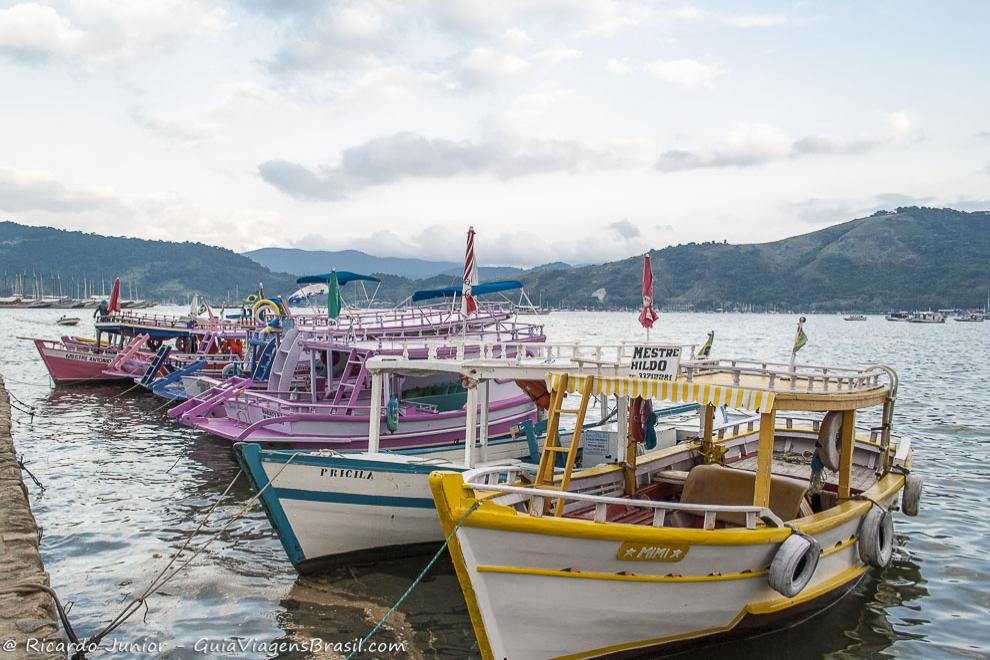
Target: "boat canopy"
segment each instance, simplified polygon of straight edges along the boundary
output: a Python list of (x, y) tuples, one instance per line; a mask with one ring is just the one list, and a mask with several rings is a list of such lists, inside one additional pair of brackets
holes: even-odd
[[(471, 287), (471, 293), (475, 296), (511, 290), (520, 289), (523, 287), (522, 282), (515, 280), (502, 281), (479, 283)], [(462, 286), (450, 286), (441, 288), (416, 291), (412, 297), (413, 302), (437, 298), (451, 297), (462, 294)]]
[[(349, 282), (358, 280), (380, 282), (380, 278), (368, 275), (360, 274), (347, 271), (337, 271), (337, 280), (339, 285), (343, 286)], [(297, 278), (297, 284), (325, 284), (330, 281), (332, 273), (324, 273), (326, 274), (308, 275)]]

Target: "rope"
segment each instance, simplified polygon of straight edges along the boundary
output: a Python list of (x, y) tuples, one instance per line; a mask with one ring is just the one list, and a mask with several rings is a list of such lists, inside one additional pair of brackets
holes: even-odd
[(140, 387), (142, 387), (140, 383), (138, 383), (124, 391), (112, 396), (108, 397), (108, 400), (112, 400), (120, 397)]
[(64, 630), (74, 648), (78, 648), (80, 644), (77, 636), (68, 618), (66, 611), (62, 605), (55, 591), (46, 585), (34, 583), (17, 583), (8, 587), (0, 588), (0, 594), (10, 594), (37, 591), (48, 593), (54, 601), (58, 615)]
[(35, 475), (29, 470), (25, 464), (23, 459), (23, 455), (19, 456), (15, 455), (15, 459), (22, 471), (26, 472), (30, 478), (31, 478), (41, 491), (44, 495), (45, 488)]
[[(234, 522), (240, 518), (261, 496), (275, 481), (284, 469), (290, 464), (297, 454), (293, 454), (270, 480), (212, 535), (194, 551), (192, 555), (169, 573), (169, 570), (203, 527), (243, 473), (243, 470), (238, 472), (217, 500), (210, 508), (203, 519), (165, 566), (142, 593), (125, 606), (121, 612), (100, 632), (86, 640), (84, 648), (90, 650), (96, 648), (105, 636), (117, 629), (146, 603), (147, 598), (170, 581), (192, 562)], [(72, 660), (83, 660), (84, 656), (78, 655)]]
[(365, 644), (381, 627), (385, 622), (399, 607), (426, 575), (446, 549), (450, 541), (467, 519), (480, 505), (481, 501), (476, 501), (461, 518), (447, 536), (441, 546), (413, 582), (366, 636), (360, 640), (355, 649), (347, 656), (346, 660), (351, 660), (356, 654), (362, 650)]

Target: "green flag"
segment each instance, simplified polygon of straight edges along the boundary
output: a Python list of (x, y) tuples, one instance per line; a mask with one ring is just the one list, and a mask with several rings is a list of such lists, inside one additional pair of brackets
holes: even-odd
[(805, 320), (803, 316), (800, 320), (792, 351), (792, 355), (795, 354), (808, 343), (808, 338), (803, 329), (803, 325)]
[(330, 319), (335, 319), (339, 317), (342, 307), (340, 288), (335, 270), (331, 270), (331, 276), (328, 285), (328, 315)]

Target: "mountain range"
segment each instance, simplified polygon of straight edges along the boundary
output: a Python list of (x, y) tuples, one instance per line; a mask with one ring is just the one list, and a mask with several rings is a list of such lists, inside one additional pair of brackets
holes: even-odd
[[(970, 212), (924, 207), (901, 207), (778, 241), (758, 244), (690, 243), (651, 250), (656, 300), (659, 307), (704, 310), (720, 308), (883, 311), (887, 310), (983, 306), (990, 286), (990, 212)], [(32, 282), (40, 281), (47, 293), (60, 282), (65, 295), (77, 295), (85, 279), (90, 290), (117, 275), (143, 298), (182, 301), (195, 291), (212, 299), (234, 301), (263, 282), (267, 291), (289, 293), (296, 288), (295, 275), (336, 269), (379, 274), (383, 280), (377, 300), (383, 303), (398, 303), (417, 289), (458, 283), (462, 266), (455, 263), (371, 256), (358, 251), (324, 252), (267, 248), (242, 255), (209, 245), (125, 238), (0, 222), (0, 267), (4, 277), (0, 295), (9, 295), (15, 278), (30, 282), (23, 289), (30, 296)], [(531, 298), (553, 307), (617, 309), (641, 305), (642, 256), (602, 264), (581, 266), (555, 263), (526, 270), (509, 267), (480, 268), (482, 279), (521, 278)]]
[[(299, 275), (327, 272), (331, 268), (362, 273), (383, 273), (413, 279), (424, 279), (439, 275), (460, 276), (463, 271), (463, 263), (424, 260), (415, 258), (379, 257), (356, 250), (324, 251), (272, 247), (248, 251), (244, 255), (271, 270)], [(507, 266), (479, 266), (479, 277), (484, 280), (517, 278), (526, 273), (543, 270), (566, 269), (572, 267), (562, 262), (555, 262), (529, 269)]]

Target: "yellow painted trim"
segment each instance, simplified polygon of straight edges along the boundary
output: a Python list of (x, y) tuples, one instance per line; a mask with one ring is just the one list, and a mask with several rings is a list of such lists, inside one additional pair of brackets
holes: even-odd
[(848, 548), (858, 542), (858, 536), (854, 536), (847, 540), (831, 547), (822, 550), (820, 554), (820, 558), (824, 558)]
[[(752, 545), (780, 543), (792, 533), (789, 528), (764, 527), (755, 529), (729, 528), (710, 530), (691, 528), (654, 527), (643, 525), (620, 523), (597, 523), (593, 521), (549, 516), (537, 518), (517, 513), (514, 509), (486, 501), (466, 522), (465, 526), (487, 529), (494, 529), (522, 533), (605, 541), (700, 545)], [(456, 521), (465, 509), (452, 509), (451, 514)]]
[[(860, 518), (866, 514), (873, 505), (869, 500), (847, 500), (834, 507), (807, 517), (789, 522), (792, 527), (808, 535), (815, 536), (823, 532), (834, 528), (854, 518)], [(904, 476), (894, 473), (889, 473), (863, 494), (867, 498), (881, 502), (895, 496), (904, 486)]]
[(796, 596), (791, 598), (777, 598), (747, 605), (745, 611), (754, 615), (772, 614), (809, 601), (828, 593), (861, 576), (868, 569), (864, 564), (851, 567), (816, 585), (812, 588), (806, 589)]
[[(459, 543), (454, 533), (448, 544), (448, 549), (465, 601), (480, 651), (484, 660), (494, 660), (494, 656), (470, 577)], [(463, 509), (455, 519), (451, 514), (451, 500), (448, 495), (461, 491), (463, 482), (459, 473), (432, 472), (429, 477), (429, 484), (443, 529), (445, 537), (450, 536), (456, 523), (467, 509)], [(457, 476), (456, 481), (443, 477)]]
[(493, 573), (581, 579), (604, 580), (628, 582), (667, 583), (686, 583), (713, 582), (746, 579), (765, 576), (769, 573), (767, 569), (746, 573), (733, 573), (722, 575), (686, 576), (626, 575), (615, 573), (563, 571), (559, 570), (519, 567), (479, 565), (476, 570), (485, 573)]

